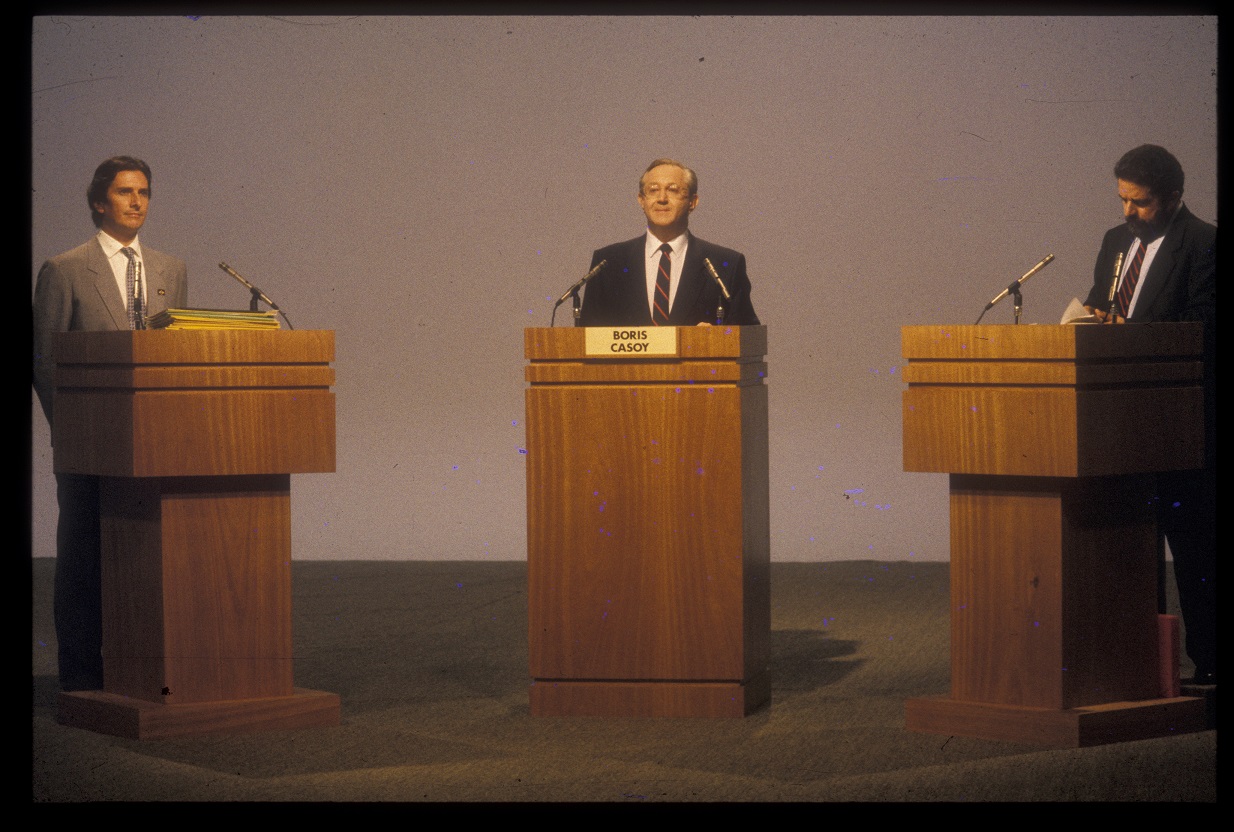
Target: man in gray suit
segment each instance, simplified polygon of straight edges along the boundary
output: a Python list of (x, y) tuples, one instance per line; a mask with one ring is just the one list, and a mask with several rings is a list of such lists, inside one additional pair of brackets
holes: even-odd
[[(64, 331), (122, 330), (142, 327), (142, 317), (187, 304), (187, 278), (185, 262), (142, 246), (137, 235), (146, 218), (151, 192), (151, 174), (148, 164), (134, 157), (118, 156), (100, 164), (87, 191), (87, 202), (98, 233), (85, 244), (44, 262), (37, 279), (33, 307), (33, 385), (50, 425), (54, 417), (55, 334)], [(58, 521), (54, 610), (59, 648), (59, 675), (62, 690), (90, 690), (102, 688), (99, 499), (99, 479), (94, 477), (57, 473)]]

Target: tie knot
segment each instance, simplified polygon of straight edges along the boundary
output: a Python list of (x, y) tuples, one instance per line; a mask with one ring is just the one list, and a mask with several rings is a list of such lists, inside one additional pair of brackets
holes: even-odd
[(658, 249), (665, 255), (671, 255), (672, 251), (671, 245), (667, 243), (663, 243)]
[(121, 248), (121, 251), (131, 261), (135, 258), (136, 254), (132, 248), (128, 247)]

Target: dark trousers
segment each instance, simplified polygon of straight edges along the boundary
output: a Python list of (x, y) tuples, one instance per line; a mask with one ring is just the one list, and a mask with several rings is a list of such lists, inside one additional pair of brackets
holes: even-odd
[(103, 688), (102, 641), (101, 553), (99, 502), (99, 477), (71, 474), (56, 474), (59, 511), (54, 593), (54, 613), (58, 647), (59, 677), (62, 691), (95, 690)]
[(1159, 526), (1170, 546), (1186, 638), (1186, 652), (1200, 672), (1216, 670), (1216, 557), (1215, 550), (1216, 486), (1215, 465), (1198, 471), (1180, 472), (1160, 475)]

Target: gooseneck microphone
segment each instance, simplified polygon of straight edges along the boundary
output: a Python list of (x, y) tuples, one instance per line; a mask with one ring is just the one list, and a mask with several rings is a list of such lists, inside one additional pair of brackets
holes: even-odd
[(599, 273), (608, 264), (606, 259), (596, 264), (586, 275), (572, 285), (555, 303), (550, 320), (550, 327), (554, 326), (556, 310), (567, 298), (573, 298), (573, 315), (575, 326), (579, 325), (581, 314), (581, 306), (578, 292), (585, 284)]
[(606, 266), (608, 260), (602, 260), (594, 267), (588, 273), (569, 288), (557, 301), (555, 306), (559, 306), (572, 295), (578, 292), (583, 286)]
[(709, 258), (704, 258), (704, 264), (707, 270), (720, 289), (722, 300), (717, 304), (716, 317), (716, 324), (721, 326), (724, 322), (726, 312), (725, 307), (725, 302), (731, 300), (730, 293)]
[(731, 300), (730, 294), (714, 266), (709, 258), (704, 258), (704, 263), (710, 275), (717, 284), (725, 301)]
[(1015, 292), (1026, 281), (1052, 262), (1055, 258), (1055, 254), (1049, 254), (1027, 272), (1003, 290), (986, 305), (987, 310), (1009, 295)]
[(1039, 262), (1023, 275), (1011, 283), (988, 303), (983, 309), (976, 322), (978, 325), (986, 312), (1003, 299), (1009, 295), (1014, 295), (1016, 299), (1016, 307), (1015, 322), (1019, 324), (1020, 310), (1020, 287), (1030, 278), (1052, 262), (1055, 258), (1055, 254), (1048, 254)]
[(251, 292), (250, 311), (258, 312), (258, 301), (266, 303), (271, 309), (281, 315), (287, 323), (289, 329), (295, 329), (286, 315), (272, 299), (233, 269), (225, 262), (219, 262), (219, 268), (239, 282)]

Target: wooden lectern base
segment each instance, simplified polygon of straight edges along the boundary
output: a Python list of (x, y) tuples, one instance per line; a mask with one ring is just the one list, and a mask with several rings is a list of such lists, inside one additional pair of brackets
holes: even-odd
[(154, 739), (214, 733), (232, 733), (333, 726), (340, 723), (340, 697), (336, 694), (295, 687), (293, 696), (180, 704), (163, 704), (100, 691), (84, 691), (59, 694), (59, 723), (101, 733), (135, 739)]
[(908, 699), (906, 703), (906, 728), (911, 731), (1017, 742), (1059, 748), (1074, 748), (1160, 737), (1199, 731), (1207, 729), (1203, 699), (1185, 697), (1127, 702), (1115, 702), (1061, 710), (954, 700), (945, 696)]
[(536, 680), (529, 689), (531, 716), (664, 717), (738, 718), (748, 716), (770, 700), (770, 676), (766, 673), (745, 683), (727, 682), (688, 682)]

